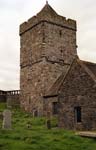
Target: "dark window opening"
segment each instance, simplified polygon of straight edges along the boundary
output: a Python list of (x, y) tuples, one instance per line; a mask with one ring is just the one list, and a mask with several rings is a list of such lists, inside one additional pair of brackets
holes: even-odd
[(45, 43), (45, 33), (43, 31), (43, 37), (42, 42)]
[(75, 119), (77, 123), (81, 122), (81, 107), (75, 107)]
[(56, 114), (58, 114), (58, 102), (53, 102), (53, 112), (54, 116)]
[(34, 109), (33, 112), (33, 117), (38, 117), (38, 111)]
[(31, 102), (31, 98), (32, 97), (28, 96), (28, 103), (30, 106)]
[(61, 51), (62, 54), (63, 52), (63, 50), (59, 50)]
[(61, 38), (62, 35), (62, 31), (60, 29), (59, 34)]
[(38, 115), (38, 111), (36, 111), (38, 110), (34, 111), (34, 117), (37, 117)]

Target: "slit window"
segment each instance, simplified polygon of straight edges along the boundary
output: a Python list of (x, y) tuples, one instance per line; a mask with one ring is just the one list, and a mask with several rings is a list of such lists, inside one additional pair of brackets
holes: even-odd
[(59, 34), (61, 38), (62, 35), (62, 31), (60, 29)]
[(56, 114), (58, 114), (58, 102), (53, 102), (53, 112), (54, 116)]
[(75, 107), (75, 120), (77, 123), (81, 122), (81, 107)]

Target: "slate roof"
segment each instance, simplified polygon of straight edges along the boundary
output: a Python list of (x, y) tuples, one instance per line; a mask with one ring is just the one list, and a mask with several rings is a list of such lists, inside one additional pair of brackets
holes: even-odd
[(47, 15), (51, 14), (50, 15), (58, 16), (58, 15), (54, 9), (47, 3), (46, 4), (42, 9), (37, 15), (37, 16), (42, 15), (42, 16)]
[(94, 74), (96, 77), (96, 63), (94, 63), (83, 61), (83, 62)]
[(67, 74), (63, 73), (61, 74), (53, 85), (46, 93), (44, 96), (45, 98), (55, 96), (57, 96), (62, 83), (63, 83), (66, 78), (66, 77), (68, 74), (70, 70), (73, 65), (74, 61), (78, 62), (79, 64), (79, 66), (80, 64), (82, 68), (83, 67), (86, 72), (92, 79), (96, 84), (96, 64), (94, 63), (89, 62), (80, 60), (77, 56), (73, 61), (69, 68), (68, 69), (66, 73)]
[[(64, 80), (65, 77), (67, 73), (63, 72), (62, 72), (60, 76), (58, 78), (54, 83), (50, 89), (45, 93), (44, 97), (46, 97), (57, 96), (58, 94), (59, 89)], [(67, 70), (68, 73), (70, 67), (70, 65)]]
[(46, 97), (57, 96), (59, 88), (63, 81), (65, 76), (63, 72), (58, 78), (56, 81), (49, 90), (45, 93), (44, 97)]
[[(96, 83), (96, 68), (96, 64), (83, 61), (79, 59), (77, 59), (77, 62), (84, 68), (88, 75), (92, 78), (95, 83)], [(95, 68), (94, 71), (94, 73), (92, 69), (93, 68)], [(93, 65), (95, 67), (92, 67)]]

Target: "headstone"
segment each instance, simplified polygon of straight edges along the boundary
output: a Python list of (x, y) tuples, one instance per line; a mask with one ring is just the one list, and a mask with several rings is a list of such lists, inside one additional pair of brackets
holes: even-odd
[(33, 117), (38, 117), (38, 112), (35, 108), (33, 111)]
[(50, 112), (47, 112), (47, 117), (46, 124), (48, 129), (51, 129), (51, 116)]
[(51, 121), (49, 120), (46, 121), (47, 127), (49, 129), (51, 129)]
[(10, 109), (12, 108), (12, 103), (10, 98), (7, 98), (7, 108)]
[(12, 114), (10, 110), (4, 110), (3, 115), (3, 124), (2, 128), (5, 129), (11, 129), (11, 118)]
[(0, 117), (1, 121), (3, 119), (3, 115), (1, 111), (0, 113)]

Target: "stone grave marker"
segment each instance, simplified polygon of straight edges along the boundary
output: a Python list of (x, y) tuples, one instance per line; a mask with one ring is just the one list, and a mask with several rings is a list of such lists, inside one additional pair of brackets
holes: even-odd
[(4, 119), (3, 118), (3, 115), (1, 111), (0, 113), (0, 120)]
[(2, 128), (5, 129), (11, 129), (11, 119), (12, 115), (11, 111), (6, 109), (5, 111), (4, 109), (3, 116), (3, 123)]
[(46, 124), (48, 129), (51, 129), (51, 116), (50, 112), (47, 112), (47, 116), (45, 117), (47, 117)]

